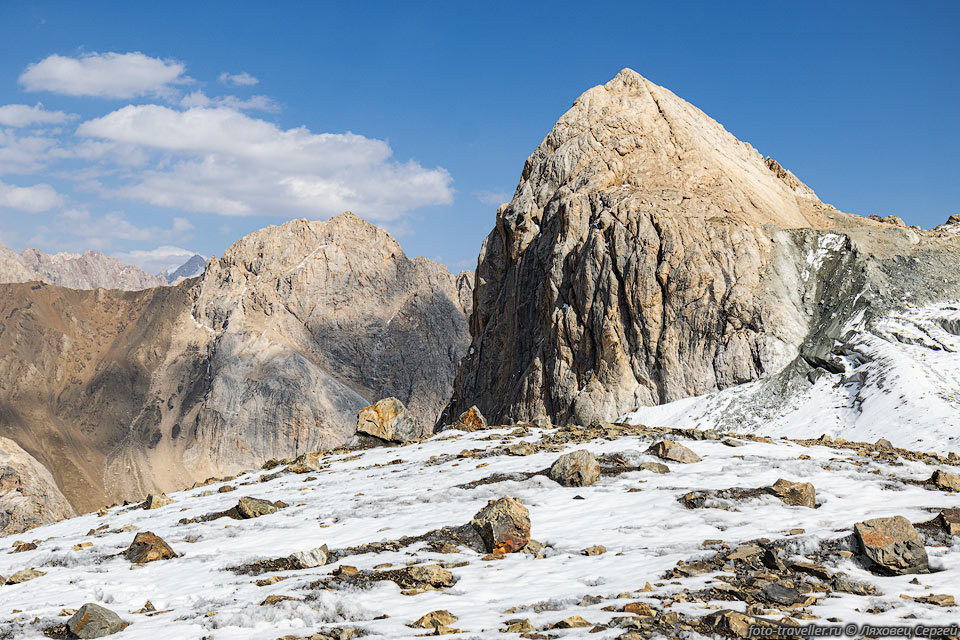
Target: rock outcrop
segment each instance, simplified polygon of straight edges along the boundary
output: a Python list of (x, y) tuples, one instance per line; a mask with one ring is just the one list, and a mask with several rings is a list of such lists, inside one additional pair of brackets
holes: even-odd
[[(584, 92), (528, 159), (512, 201), (498, 209), (496, 225), (481, 247), (470, 326), (473, 343), (460, 368), (447, 418), (475, 404), (492, 423), (529, 420), (545, 415), (557, 423), (613, 420), (638, 407), (667, 403), (771, 376), (788, 369), (799, 385), (812, 370), (838, 370), (833, 349), (846, 321), (872, 304), (880, 306), (960, 292), (956, 277), (943, 277), (960, 255), (960, 236), (946, 228), (927, 231), (841, 213), (823, 202), (790, 172), (737, 139), (697, 108), (627, 68), (606, 84)], [(782, 384), (767, 395), (789, 398)]]
[(0, 285), (0, 435), (12, 438), (49, 469), (64, 493), (79, 510), (89, 510), (120, 499), (141, 500), (148, 494), (184, 487), (204, 478), (234, 474), (271, 458), (286, 459), (341, 444), (354, 434), (359, 410), (382, 398), (397, 397), (421, 425), (432, 426), (449, 398), (458, 363), (470, 340), (457, 276), (425, 258), (408, 259), (392, 236), (348, 212), (321, 223), (298, 220), (256, 232), (237, 242), (220, 258), (211, 259), (202, 277), (171, 286), (133, 292), (72, 290), (36, 283)]
[(48, 254), (38, 249), (26, 249), (18, 255), (0, 244), (0, 283), (14, 283), (34, 281), (77, 289), (93, 289), (98, 288), (128, 290), (137, 290), (166, 285), (167, 281), (161, 277), (152, 275), (135, 266), (126, 264), (99, 252), (90, 251), (80, 254), (66, 253)]
[(0, 537), (21, 532), (33, 527), (71, 517), (76, 515), (70, 504), (58, 488), (53, 478), (46, 468), (14, 442), (7, 438), (0, 437)]

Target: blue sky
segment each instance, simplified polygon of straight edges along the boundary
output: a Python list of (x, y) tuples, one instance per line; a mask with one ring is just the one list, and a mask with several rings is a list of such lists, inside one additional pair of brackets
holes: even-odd
[(494, 224), (496, 205), (510, 198), (527, 156), (579, 94), (628, 66), (695, 104), (737, 136), (799, 175), (825, 201), (849, 212), (899, 215), (909, 223), (932, 227), (959, 211), (960, 6), (959, 2), (626, 2), (472, 3), (167, 2), (159, 3), (0, 2), (0, 242), (18, 250), (32, 245), (48, 251), (98, 249), (153, 270), (182, 261), (177, 251), (217, 254), (247, 232), (296, 217), (322, 219), (345, 207), (395, 233), (409, 255), (424, 255), (458, 269), (474, 267), (481, 240)]

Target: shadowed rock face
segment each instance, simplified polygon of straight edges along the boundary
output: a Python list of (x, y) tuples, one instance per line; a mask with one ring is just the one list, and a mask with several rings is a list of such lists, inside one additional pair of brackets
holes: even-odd
[[(528, 159), (512, 201), (498, 209), (496, 223), (480, 251), (470, 328), (473, 342), (459, 372), (446, 420), (475, 404), (492, 423), (548, 416), (553, 422), (611, 420), (639, 406), (661, 404), (773, 375), (800, 358), (815, 366), (828, 366), (833, 341), (845, 320), (867, 303), (857, 296), (884, 267), (866, 264), (875, 255), (893, 256), (927, 240), (919, 230), (841, 213), (825, 204), (790, 172), (734, 137), (697, 108), (628, 69), (606, 84), (589, 90), (578, 99)], [(920, 268), (907, 260), (902, 270)]]
[(54, 522), (64, 518), (73, 517), (75, 513), (66, 499), (57, 487), (52, 476), (42, 465), (14, 442), (6, 438), (0, 438), (0, 537), (21, 532), (30, 527)]
[(432, 426), (449, 397), (456, 368), (470, 338), (460, 299), (470, 274), (452, 275), (444, 267), (423, 258), (407, 259), (397, 242), (385, 232), (347, 212), (325, 222), (294, 221), (251, 234), (208, 263), (204, 276), (173, 286), (136, 292), (78, 291), (37, 284), (0, 285), (0, 434), (14, 439), (50, 469), (65, 494), (79, 510), (90, 510), (109, 502), (187, 486), (198, 480), (255, 467), (270, 458), (286, 458), (341, 444), (355, 432), (358, 411), (383, 397), (397, 397), (423, 425)]

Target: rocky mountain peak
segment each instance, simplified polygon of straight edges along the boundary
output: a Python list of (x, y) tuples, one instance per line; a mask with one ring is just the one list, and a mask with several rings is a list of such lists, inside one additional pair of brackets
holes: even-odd
[[(558, 421), (612, 420), (635, 407), (661, 404), (771, 376), (793, 362), (824, 362), (845, 317), (869, 298), (859, 295), (865, 273), (882, 274), (896, 265), (867, 267), (857, 256), (875, 256), (878, 261), (923, 251), (939, 252), (926, 232), (842, 213), (825, 204), (790, 171), (738, 140), (701, 110), (627, 68), (609, 82), (586, 91), (559, 120), (528, 159), (512, 201), (498, 209), (496, 225), (484, 242), (479, 258), (471, 322), (472, 346), (460, 369), (448, 417), (475, 405), (494, 421), (550, 417)], [(895, 302), (898, 277), (871, 286)], [(919, 268), (927, 262), (915, 259), (901, 264)], [(924, 285), (904, 292), (930, 290)]]
[(164, 278), (147, 273), (138, 267), (124, 263), (100, 252), (89, 250), (81, 254), (63, 252), (55, 254), (48, 254), (38, 249), (28, 248), (18, 254), (0, 245), (0, 282), (10, 283), (37, 280), (50, 284), (78, 289), (94, 289), (99, 288), (129, 290), (138, 290), (167, 284)]

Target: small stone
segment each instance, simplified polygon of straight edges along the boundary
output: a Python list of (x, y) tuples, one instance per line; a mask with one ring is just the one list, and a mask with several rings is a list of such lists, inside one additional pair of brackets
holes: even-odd
[(310, 550), (294, 553), (289, 556), (291, 563), (301, 569), (305, 569), (317, 567), (325, 565), (327, 561), (328, 548), (325, 544), (321, 547)]
[(552, 427), (552, 421), (547, 416), (540, 415), (533, 418), (530, 422), (535, 426), (541, 428), (548, 428)]
[(134, 614), (142, 614), (151, 613), (156, 611), (156, 609), (152, 602), (148, 600), (139, 610), (131, 612)]
[(956, 605), (954, 596), (946, 594), (929, 594), (931, 595), (915, 598), (914, 599), (915, 601), (923, 603), (930, 604), (942, 607), (952, 606)]
[(788, 567), (796, 572), (812, 576), (821, 580), (829, 580), (831, 577), (830, 571), (818, 564), (807, 562), (791, 562)]
[(224, 493), (232, 492), (236, 489), (233, 486), (229, 485), (223, 485), (216, 491), (221, 494)]
[(534, 631), (534, 628), (529, 619), (512, 619), (505, 622), (507, 626), (504, 630), (505, 633), (529, 633)]
[(805, 533), (805, 529), (801, 528), (793, 528), (788, 531), (788, 535), (801, 535)]
[(60, 617), (67, 617), (71, 616), (77, 612), (77, 610), (68, 608), (62, 608), (58, 615)]
[(876, 587), (867, 583), (863, 583), (854, 581), (841, 576), (833, 577), (832, 586), (835, 591), (863, 596), (871, 596), (877, 593)]
[(454, 582), (453, 574), (448, 570), (435, 564), (428, 565), (415, 565), (396, 570), (384, 572), (378, 575), (379, 579), (391, 580), (403, 589), (421, 589), (426, 587), (434, 589), (440, 589), (453, 586)]
[(600, 472), (599, 464), (593, 454), (586, 450), (579, 450), (561, 456), (553, 463), (547, 475), (557, 483), (567, 487), (592, 485), (599, 478)]
[(654, 617), (657, 613), (648, 605), (641, 602), (632, 602), (625, 605), (623, 610), (624, 612), (636, 615), (640, 617)]
[(283, 601), (300, 601), (300, 599), (295, 597), (284, 595), (278, 595), (274, 594), (266, 597), (260, 604), (262, 606), (268, 606), (276, 604)]
[(597, 556), (606, 553), (607, 549), (602, 545), (594, 545), (581, 550), (581, 554), (587, 556)]
[(794, 482), (783, 479), (778, 479), (772, 486), (767, 488), (768, 491), (777, 497), (786, 504), (792, 506), (799, 506), (811, 508), (816, 508), (816, 493), (813, 483)]
[(746, 544), (738, 547), (733, 551), (727, 555), (727, 560), (746, 560), (758, 556), (764, 551), (763, 548), (755, 544)]
[(927, 482), (936, 486), (936, 488), (942, 491), (955, 492), (960, 492), (960, 476), (937, 470), (932, 475)]
[(358, 415), (357, 422), (357, 433), (369, 435), (390, 442), (406, 442), (416, 439), (421, 433), (417, 419), (407, 409), (400, 400), (390, 397), (381, 400), (361, 410)]
[(662, 440), (652, 445), (647, 452), (663, 459), (683, 463), (694, 463), (702, 460), (697, 454), (685, 446), (673, 441), (667, 440)]
[(437, 610), (426, 614), (414, 622), (407, 625), (413, 628), (432, 629), (449, 625), (457, 621), (458, 617), (445, 610)]
[(163, 493), (158, 495), (154, 494), (149, 494), (141, 505), (142, 509), (149, 510), (156, 509), (174, 503), (174, 500), (170, 498)]
[(762, 588), (759, 595), (765, 600), (786, 606), (794, 604), (800, 597), (800, 593), (796, 589), (790, 588), (778, 583), (770, 583)]
[(786, 572), (787, 568), (785, 564), (781, 559), (776, 552), (771, 549), (766, 549), (761, 558), (761, 563), (767, 568), (773, 571), (781, 572)]
[(136, 564), (142, 564), (155, 561), (176, 558), (177, 554), (172, 549), (165, 541), (151, 532), (142, 532), (137, 534), (129, 548), (125, 551), (124, 556), (130, 561)]
[(239, 499), (236, 509), (242, 518), (248, 519), (275, 513), (278, 509), (274, 504), (266, 500), (250, 497), (243, 497)]
[(893, 447), (892, 443), (889, 440), (881, 438), (875, 444), (876, 447), (884, 449), (892, 449)]
[(487, 422), (478, 408), (474, 405), (462, 413), (456, 422), (447, 428), (470, 432), (487, 429)]
[(571, 616), (552, 625), (551, 628), (556, 629), (566, 629), (590, 627), (592, 625), (580, 616)]
[(928, 569), (928, 556), (918, 533), (907, 519), (901, 516), (867, 520), (855, 525), (855, 537), (860, 547), (860, 552), (865, 568), (875, 573), (886, 575), (900, 575), (916, 573), (926, 573)]
[(490, 502), (473, 517), (471, 524), (480, 536), (484, 543), (488, 553), (510, 553), (521, 549), (529, 542), (531, 527), (528, 510), (515, 498), (506, 497)]
[(668, 466), (664, 464), (656, 462), (642, 462), (637, 468), (642, 471), (647, 471), (658, 474), (664, 474), (671, 472)]
[(71, 633), (78, 638), (85, 639), (105, 637), (121, 631), (128, 626), (117, 614), (110, 610), (93, 603), (86, 603), (68, 620), (67, 625)]
[(24, 569), (16, 572), (7, 579), (5, 584), (9, 585), (20, 584), (37, 578), (46, 575), (46, 572), (33, 569)]
[(299, 456), (286, 466), (286, 470), (292, 473), (303, 474), (319, 471), (322, 465), (320, 452), (307, 452)]

